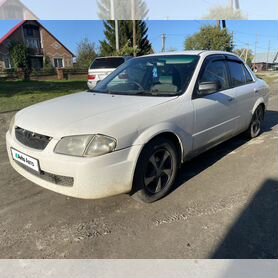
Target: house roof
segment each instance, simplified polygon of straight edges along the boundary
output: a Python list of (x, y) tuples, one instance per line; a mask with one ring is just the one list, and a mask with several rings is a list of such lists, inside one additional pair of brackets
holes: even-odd
[(27, 21), (25, 20), (22, 21), (15, 26), (5, 35), (0, 39), (0, 45), (14, 33)]
[(278, 50), (277, 52), (261, 53), (257, 53), (252, 62), (255, 63), (278, 63)]
[[(31, 20), (23, 20), (14, 27), (5, 35), (0, 39), (0, 45), (6, 40), (14, 33), (24, 24)], [(42, 28), (46, 31), (60, 44), (69, 52), (71, 53), (74, 58), (75, 56), (75, 54), (70, 50), (59, 40), (50, 32), (38, 21), (36, 20), (32, 20), (34, 23), (34, 21)]]

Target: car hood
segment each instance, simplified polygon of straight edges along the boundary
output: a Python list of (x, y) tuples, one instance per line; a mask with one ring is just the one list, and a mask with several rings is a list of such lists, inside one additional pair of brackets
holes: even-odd
[(24, 109), (17, 113), (15, 121), (16, 126), (41, 134), (53, 137), (60, 137), (79, 134), (84, 134), (101, 133), (108, 126), (112, 126), (125, 118), (128, 122), (128, 118), (133, 116), (143, 110), (159, 105), (176, 97), (154, 97), (113, 95), (84, 92), (82, 93), (74, 94), (54, 99), (37, 104)]

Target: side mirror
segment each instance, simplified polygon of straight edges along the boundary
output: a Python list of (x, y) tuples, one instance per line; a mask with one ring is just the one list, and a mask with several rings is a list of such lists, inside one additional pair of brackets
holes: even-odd
[(207, 82), (203, 82), (199, 83), (198, 89), (199, 93), (199, 95), (208, 95), (217, 92), (221, 87), (221, 85), (219, 81), (209, 81)]

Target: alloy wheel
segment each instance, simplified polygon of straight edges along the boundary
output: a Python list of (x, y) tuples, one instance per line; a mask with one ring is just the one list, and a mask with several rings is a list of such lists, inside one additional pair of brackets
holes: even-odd
[(146, 166), (144, 176), (144, 184), (145, 188), (149, 193), (154, 194), (158, 193), (159, 192), (165, 188), (170, 180), (173, 174), (173, 159), (169, 151), (165, 149), (159, 149), (154, 152), (150, 157)]
[(259, 135), (259, 134), (261, 130), (261, 124), (263, 120), (263, 110), (261, 106), (259, 106), (256, 110), (253, 116), (253, 119), (251, 125), (251, 135), (253, 138)]

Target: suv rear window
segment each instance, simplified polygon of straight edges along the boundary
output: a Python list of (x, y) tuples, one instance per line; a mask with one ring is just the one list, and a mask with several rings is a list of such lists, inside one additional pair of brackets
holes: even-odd
[(121, 65), (125, 61), (123, 57), (112, 57), (108, 58), (99, 58), (95, 59), (95, 60), (92, 64), (90, 68), (91, 69), (101, 69), (116, 68)]

